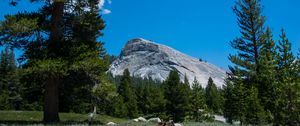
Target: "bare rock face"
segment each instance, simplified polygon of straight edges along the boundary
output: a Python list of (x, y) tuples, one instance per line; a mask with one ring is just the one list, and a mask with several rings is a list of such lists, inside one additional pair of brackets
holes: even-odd
[(204, 88), (207, 84), (208, 78), (212, 77), (216, 85), (220, 87), (224, 84), (224, 80), (226, 75), (225, 71), (213, 65), (206, 62), (202, 62), (195, 58), (191, 57), (165, 45), (158, 44), (154, 42), (139, 38), (136, 39), (133, 39), (128, 42), (123, 49), (118, 59), (113, 62), (108, 72), (109, 72), (114, 76), (118, 75), (122, 75), (124, 70), (127, 68), (131, 74), (133, 76), (137, 77), (157, 79), (158, 80), (163, 81), (167, 79), (168, 75), (171, 70), (175, 69), (179, 72), (181, 80), (183, 81), (186, 74), (190, 84), (192, 84), (195, 76), (200, 83)]

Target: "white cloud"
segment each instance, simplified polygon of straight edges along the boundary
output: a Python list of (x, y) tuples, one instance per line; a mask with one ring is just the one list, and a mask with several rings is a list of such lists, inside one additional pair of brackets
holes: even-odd
[(102, 9), (105, 3), (105, 0), (99, 0), (99, 4), (98, 5), (99, 9)]
[(102, 14), (110, 14), (111, 12), (111, 10), (107, 9), (103, 9), (102, 12)]
[(104, 8), (104, 5), (106, 1), (107, 1), (108, 4), (112, 4), (112, 0), (104, 0), (100, 0), (98, 5), (99, 9), (100, 11), (101, 9), (101, 13), (104, 14), (110, 14), (111, 12), (111, 10), (107, 9)]

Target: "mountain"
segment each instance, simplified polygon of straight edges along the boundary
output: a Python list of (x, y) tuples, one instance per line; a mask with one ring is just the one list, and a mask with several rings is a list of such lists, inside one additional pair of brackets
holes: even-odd
[(136, 38), (138, 39), (133, 39), (127, 42), (126, 46), (122, 50), (120, 55), (112, 64), (108, 71), (114, 76), (118, 75), (122, 75), (124, 69), (128, 68), (132, 76), (146, 78), (150, 77), (153, 79), (157, 79), (161, 81), (165, 80), (168, 76), (169, 72), (173, 69), (179, 70), (180, 77), (183, 82), (185, 76), (186, 74), (191, 85), (195, 76), (204, 88), (207, 83), (209, 77), (212, 77), (216, 85), (220, 87), (224, 84), (224, 80), (226, 76), (226, 72), (212, 64), (206, 62), (202, 62), (195, 58), (191, 57), (176, 50), (170, 47), (147, 40), (140, 38)]

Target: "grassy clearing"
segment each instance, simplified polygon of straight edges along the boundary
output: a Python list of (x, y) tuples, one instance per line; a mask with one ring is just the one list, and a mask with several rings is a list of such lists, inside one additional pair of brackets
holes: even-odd
[[(4, 125), (42, 125), (42, 123), (43, 113), (38, 111), (0, 111), (0, 126)], [(62, 121), (58, 124), (55, 125), (72, 125), (76, 124), (81, 125), (87, 125), (88, 123), (88, 114), (65, 113), (64, 113), (59, 113), (60, 119)], [(99, 125), (102, 124), (106, 124), (107, 122), (124, 123), (128, 120), (127, 119), (115, 118), (110, 116), (102, 115), (97, 115), (94, 120), (95, 124)]]
[[(0, 111), (0, 126), (30, 126), (45, 126), (42, 122), (43, 113), (38, 111)], [(46, 126), (63, 126), (67, 125), (78, 126), (85, 126), (89, 125), (87, 120), (88, 118), (87, 114), (65, 113), (59, 113), (60, 118), (62, 122), (55, 124)], [(95, 119), (94, 120), (94, 125), (103, 125), (109, 122), (114, 122), (118, 124), (120, 125), (118, 126), (157, 126), (155, 125), (157, 124), (153, 123), (133, 122), (132, 120), (117, 118), (105, 115), (97, 115)], [(207, 123), (187, 122), (182, 124), (184, 124), (184, 126), (228, 126), (230, 125), (218, 122)]]

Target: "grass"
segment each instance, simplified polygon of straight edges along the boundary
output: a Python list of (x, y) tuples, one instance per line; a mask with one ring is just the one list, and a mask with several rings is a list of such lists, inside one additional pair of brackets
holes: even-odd
[[(44, 126), (43, 122), (42, 124), (43, 113), (39, 111), (0, 111), (0, 126), (19, 126), (23, 125), (28, 126)], [(88, 114), (65, 113), (59, 113), (60, 118), (60, 122), (56, 124), (48, 125), (46, 126), (66, 126), (64, 125), (80, 126), (84, 125), (87, 126), (88, 124)], [(156, 126), (156, 124), (154, 123), (138, 122), (134, 122), (131, 120), (119, 118), (117, 118), (105, 115), (97, 115), (94, 120), (94, 124), (92, 125), (104, 125), (109, 122), (113, 122), (119, 124), (119, 126)], [(213, 122), (209, 123), (205, 122), (204, 123), (192, 122), (186, 122), (182, 124), (185, 126), (229, 126), (229, 124), (222, 123), (218, 122)]]
[[(42, 125), (43, 123), (42, 124), (43, 113), (39, 111), (0, 111), (0, 126), (5, 125), (30, 125), (28, 124), (37, 125)], [(76, 125), (74, 124), (83, 125), (87, 125), (88, 123), (88, 114), (65, 113), (64, 113), (59, 113), (60, 118), (60, 122), (57, 124), (54, 125)], [(126, 119), (116, 118), (110, 116), (102, 115), (97, 115), (94, 120), (93, 122), (98, 125), (105, 124), (111, 121), (111, 122), (120, 123), (124, 123), (129, 120)]]

